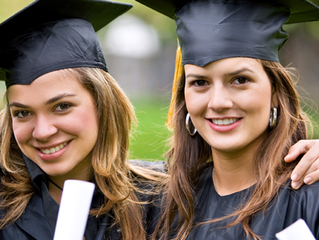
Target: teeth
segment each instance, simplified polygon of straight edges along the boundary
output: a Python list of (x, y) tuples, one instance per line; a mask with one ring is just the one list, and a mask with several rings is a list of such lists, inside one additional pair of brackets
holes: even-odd
[(67, 142), (64, 143), (59, 145), (55, 147), (48, 149), (40, 149), (41, 152), (45, 154), (51, 154), (56, 152), (60, 150), (66, 146), (67, 144)]
[(214, 124), (219, 125), (229, 125), (239, 120), (239, 118), (231, 118), (227, 119), (213, 119), (211, 120)]

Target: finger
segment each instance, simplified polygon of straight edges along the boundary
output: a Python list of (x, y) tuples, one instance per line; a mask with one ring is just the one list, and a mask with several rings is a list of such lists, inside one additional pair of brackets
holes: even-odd
[[(292, 174), (292, 179), (291, 186), (295, 189), (297, 189), (301, 187), (303, 183), (308, 184), (308, 185), (313, 183), (319, 180), (319, 158), (316, 158), (316, 161), (307, 169), (303, 175), (300, 175), (300, 177), (296, 178), (293, 174), (296, 174), (298, 175), (298, 173), (294, 173)], [(296, 169), (297, 171), (299, 170), (297, 169)]]
[(300, 181), (296, 182), (292, 181), (291, 184), (291, 186), (292, 188), (297, 190), (298, 189), (302, 186), (303, 182), (298, 182)]
[(297, 181), (301, 180), (302, 177), (312, 172), (317, 170), (317, 166), (313, 164), (317, 164), (316, 161), (319, 161), (318, 156), (319, 156), (319, 152), (316, 150), (311, 149), (301, 158), (299, 162), (294, 169), (291, 174), (291, 180), (293, 181)]
[(319, 180), (319, 164), (317, 164), (312, 166), (313, 169), (310, 169), (307, 173), (303, 179), (303, 182), (308, 185), (312, 184), (317, 181)]
[[(284, 159), (287, 162), (291, 162), (297, 159), (300, 155), (305, 153), (314, 146), (317, 142), (314, 140), (301, 140), (297, 142), (297, 143), (290, 147), (287, 157), (286, 155)], [(318, 141), (318, 145), (319, 147), (319, 143)]]
[[(310, 173), (311, 174), (306, 175), (303, 181), (303, 183), (308, 184), (306, 185), (310, 185), (318, 181), (319, 179), (319, 170), (315, 171)], [(302, 185), (302, 183), (300, 184), (300, 182), (298, 182), (298, 186), (299, 184), (301, 185), (298, 188)]]

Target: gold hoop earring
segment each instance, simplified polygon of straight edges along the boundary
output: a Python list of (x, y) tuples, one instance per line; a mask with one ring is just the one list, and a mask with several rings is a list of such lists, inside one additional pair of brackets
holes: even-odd
[(197, 130), (194, 126), (194, 129), (192, 133), (190, 130), (190, 125), (189, 127), (190, 121), (190, 114), (188, 113), (187, 112), (186, 119), (185, 123), (187, 132), (192, 136), (194, 136), (196, 134)]

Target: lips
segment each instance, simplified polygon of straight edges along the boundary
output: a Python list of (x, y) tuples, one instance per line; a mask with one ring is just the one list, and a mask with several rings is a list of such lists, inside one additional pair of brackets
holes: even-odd
[(45, 149), (39, 149), (42, 153), (47, 154), (51, 154), (56, 152), (64, 148), (68, 143), (69, 142), (65, 142), (61, 144), (51, 148)]

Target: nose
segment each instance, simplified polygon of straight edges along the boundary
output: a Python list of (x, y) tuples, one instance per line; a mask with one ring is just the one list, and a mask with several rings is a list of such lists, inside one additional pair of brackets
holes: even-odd
[(32, 137), (38, 141), (41, 142), (47, 142), (50, 138), (51, 136), (55, 135), (58, 131), (57, 127), (54, 125), (52, 119), (42, 115), (38, 115), (36, 119), (36, 122), (33, 130)]
[(210, 98), (208, 102), (208, 107), (212, 109), (216, 112), (220, 112), (226, 109), (232, 108), (233, 104), (231, 92), (227, 88), (221, 84), (217, 84), (211, 89), (211, 93), (209, 96)]

